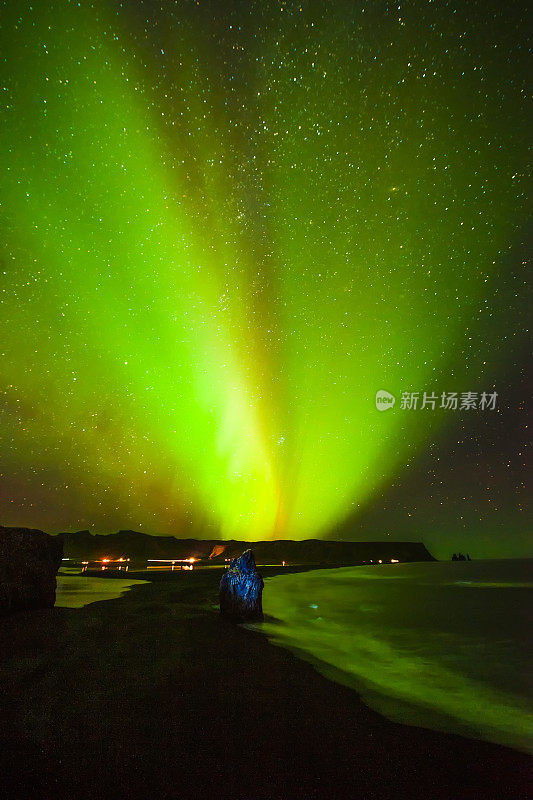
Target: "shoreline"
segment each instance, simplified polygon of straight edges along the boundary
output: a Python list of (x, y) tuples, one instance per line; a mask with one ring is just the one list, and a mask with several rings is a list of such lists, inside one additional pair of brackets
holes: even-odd
[(60, 608), (15, 614), (0, 622), (0, 678), (3, 698), (0, 704), (0, 788), (8, 798), (119, 797), (242, 798), (405, 798), (462, 798), (526, 798), (532, 759), (524, 753), (497, 745), (391, 722), (367, 707), (354, 690), (329, 680), (291, 652), (270, 642), (262, 632), (243, 628), (220, 619), (217, 608), (218, 574), (187, 574), (184, 580), (156, 580), (131, 587), (123, 596), (75, 609)]

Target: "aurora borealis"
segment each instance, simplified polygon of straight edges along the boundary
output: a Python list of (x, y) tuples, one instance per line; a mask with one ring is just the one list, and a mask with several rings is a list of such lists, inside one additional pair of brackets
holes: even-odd
[[(342, 529), (346, 538), (423, 538), (427, 545), (468, 549), (453, 533), (461, 525), (472, 549), (482, 528), (485, 553), (499, 553), (500, 534), (520, 551), (525, 431), (522, 424), (528, 298), (525, 289), (529, 124), (525, 11), (519, 4), (464, 2), (139, 2), (10, 1), (3, 4), (2, 23), (0, 374), (1, 522), (57, 530), (88, 527), (101, 533), (127, 527), (151, 532), (247, 539), (326, 536)], [(400, 409), (399, 398), (405, 392), (498, 392), (497, 410)], [(373, 398), (383, 388), (398, 397), (395, 408), (379, 414)]]

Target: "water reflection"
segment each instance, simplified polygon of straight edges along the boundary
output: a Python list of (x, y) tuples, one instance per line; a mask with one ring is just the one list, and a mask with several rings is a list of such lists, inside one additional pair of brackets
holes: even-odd
[(333, 678), (355, 686), (369, 704), (396, 721), (450, 730), (533, 751), (530, 672), (528, 613), (531, 606), (531, 561), (464, 562), (400, 564), (315, 571), (266, 579), (262, 605), (266, 614), (280, 622), (267, 622), (260, 626), (273, 640), (319, 661), (320, 669)]
[(128, 572), (130, 559), (122, 557), (115, 559), (105, 557), (103, 558), (91, 561), (81, 561), (82, 565), (81, 572), (86, 572), (89, 570), (93, 571), (94, 570), (104, 571), (108, 570)]
[(130, 579), (110, 579), (84, 576), (79, 578), (74, 575), (65, 575), (59, 574), (57, 578), (56, 599), (55, 607), (80, 608), (91, 603), (118, 598), (133, 586), (146, 583), (146, 581)]

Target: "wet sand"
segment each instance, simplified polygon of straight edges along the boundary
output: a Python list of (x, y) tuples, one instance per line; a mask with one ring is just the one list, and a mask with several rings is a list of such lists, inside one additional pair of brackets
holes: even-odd
[(147, 584), (135, 586), (118, 599), (88, 605), (84, 608), (23, 612), (0, 620), (0, 793), (9, 798), (231, 798), (241, 800), (256, 798), (411, 798), (463, 800), (478, 798), (527, 798), (531, 779), (531, 757), (504, 747), (390, 722), (366, 707), (355, 692), (318, 674), (311, 665), (269, 642), (263, 635), (220, 620), (217, 604), (218, 573), (209, 571), (150, 578)]

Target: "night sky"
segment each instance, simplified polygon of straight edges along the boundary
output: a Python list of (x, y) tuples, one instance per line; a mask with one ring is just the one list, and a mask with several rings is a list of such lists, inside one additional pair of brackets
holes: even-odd
[[(88, 528), (99, 533), (125, 528), (187, 537), (272, 538), (421, 539), (439, 558), (461, 549), (474, 557), (527, 554), (526, 498), (527, 408), (531, 395), (528, 325), (532, 303), (525, 284), (532, 229), (528, 228), (529, 144), (532, 115), (526, 78), (529, 70), (526, 10), (520, 3), (422, 0), (411, 2), (191, 2), (8, 0), (2, 4), (1, 29), (0, 503), (2, 523), (55, 531)], [(380, 412), (374, 400), (379, 389), (395, 395), (395, 407)]]

